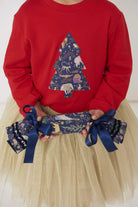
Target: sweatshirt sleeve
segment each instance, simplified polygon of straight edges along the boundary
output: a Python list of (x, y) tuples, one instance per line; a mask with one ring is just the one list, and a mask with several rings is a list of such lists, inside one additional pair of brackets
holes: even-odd
[(31, 50), (29, 42), (26, 37), (25, 32), (25, 25), (23, 21), (23, 18), (16, 13), (14, 16), (11, 35), (9, 41), (6, 52), (3, 66), (4, 72), (8, 80), (12, 95), (20, 109), (20, 113), (25, 117), (26, 115), (22, 110), (24, 105), (28, 104), (33, 106), (35, 105), (37, 101), (41, 99), (41, 95), (37, 89), (35, 87), (32, 76), (31, 63), (30, 59), (31, 59)]
[(121, 102), (125, 97), (128, 89), (129, 84), (132, 71), (132, 58), (131, 49), (128, 31), (126, 23), (124, 16), (122, 12), (120, 12), (118, 17), (116, 18), (114, 17), (110, 19), (108, 34), (107, 56), (107, 59), (103, 76), (101, 83), (96, 94), (93, 99), (91, 99), (87, 106), (87, 110), (94, 109), (100, 109), (104, 111), (105, 112), (111, 109), (117, 110)]

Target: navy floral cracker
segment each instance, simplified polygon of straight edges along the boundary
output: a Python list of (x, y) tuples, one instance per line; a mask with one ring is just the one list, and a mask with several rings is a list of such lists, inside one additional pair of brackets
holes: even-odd
[[(14, 123), (10, 126), (6, 127), (8, 138), (7, 142), (12, 148), (16, 153), (19, 153), (25, 149), (26, 149), (24, 163), (33, 163), (33, 159), (34, 155), (35, 147), (38, 140), (38, 131), (46, 135), (53, 135), (51, 134), (57, 135), (61, 134), (78, 133), (82, 131), (82, 130), (86, 128), (87, 124), (91, 123), (88, 133), (85, 140), (86, 145), (89, 146), (96, 144), (98, 135), (107, 151), (111, 152), (118, 149), (117, 148), (114, 143), (114, 142), (118, 144), (123, 142), (125, 133), (126, 133), (127, 123), (120, 120), (114, 118), (115, 112), (116, 111), (112, 109), (106, 112), (102, 117), (97, 120), (91, 120), (91, 114), (87, 111), (75, 113), (61, 114), (54, 115), (50, 116), (44, 116), (41, 121), (37, 121), (37, 115), (36, 111), (34, 107), (29, 105), (25, 105), (23, 111), (28, 115), (22, 120)], [(32, 111), (26, 113), (25, 108), (29, 107)]]

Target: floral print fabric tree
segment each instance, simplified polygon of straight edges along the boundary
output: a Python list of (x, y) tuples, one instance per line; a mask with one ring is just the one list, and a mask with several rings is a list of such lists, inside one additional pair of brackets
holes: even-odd
[(86, 79), (82, 71), (82, 69), (86, 69), (86, 68), (83, 63), (79, 54), (81, 51), (75, 41), (71, 34), (72, 33), (68, 33), (61, 45), (59, 49), (59, 50), (61, 53), (53, 68), (57, 70), (56, 71), (50, 83), (49, 89), (58, 90), (64, 91), (64, 97), (71, 97), (72, 95), (72, 91), (75, 90), (79, 91), (82, 90), (89, 90), (90, 88)]

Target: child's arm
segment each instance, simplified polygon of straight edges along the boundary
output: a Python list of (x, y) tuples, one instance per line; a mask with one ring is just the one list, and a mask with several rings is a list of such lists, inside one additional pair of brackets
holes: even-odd
[(13, 26), (12, 27), (12, 31), (8, 45), (3, 66), (5, 74), (8, 79), (9, 85), (10, 86), (13, 97), (17, 103), (20, 108), (20, 112), (23, 116), (27, 116), (26, 115), (22, 110), (24, 105), (28, 104), (33, 106), (35, 105), (37, 101), (41, 99), (41, 95), (37, 89), (35, 87), (31, 73), (31, 69), (30, 56), (31, 56), (30, 51), (30, 47), (29, 42), (26, 37), (25, 31), (24, 18), (22, 14), (17, 12), (14, 16)]
[(129, 36), (126, 23), (123, 15), (122, 12), (116, 12), (118, 13), (113, 14), (110, 20), (109, 29), (108, 39), (107, 52), (107, 61), (105, 67), (105, 76), (103, 76), (103, 79), (99, 88), (95, 96), (88, 104), (88, 110), (93, 109), (100, 109), (104, 111), (105, 112), (109, 110), (109, 109), (113, 109), (117, 110), (118, 107), (123, 99), (125, 98), (128, 88), (132, 71), (132, 57), (130, 45)]

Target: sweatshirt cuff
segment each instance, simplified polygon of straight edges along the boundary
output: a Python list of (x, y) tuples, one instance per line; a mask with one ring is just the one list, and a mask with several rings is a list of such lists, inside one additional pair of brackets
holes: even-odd
[(115, 106), (114, 106), (109, 103), (105, 101), (94, 99), (93, 99), (87, 104), (86, 109), (88, 111), (92, 109), (99, 109), (103, 111), (105, 114), (108, 110), (112, 109), (116, 110)]
[[(23, 108), (25, 105), (29, 105), (33, 106), (38, 102), (36, 101), (40, 101), (42, 97), (40, 93), (38, 92), (36, 92), (38, 91), (34, 89), (30, 94), (25, 97), (25, 99), (23, 99), (19, 105), (19, 110), (21, 114), (22, 114), (25, 118), (27, 114), (25, 112), (24, 114)], [(25, 111), (28, 112), (31, 110), (28, 108), (26, 108)]]

